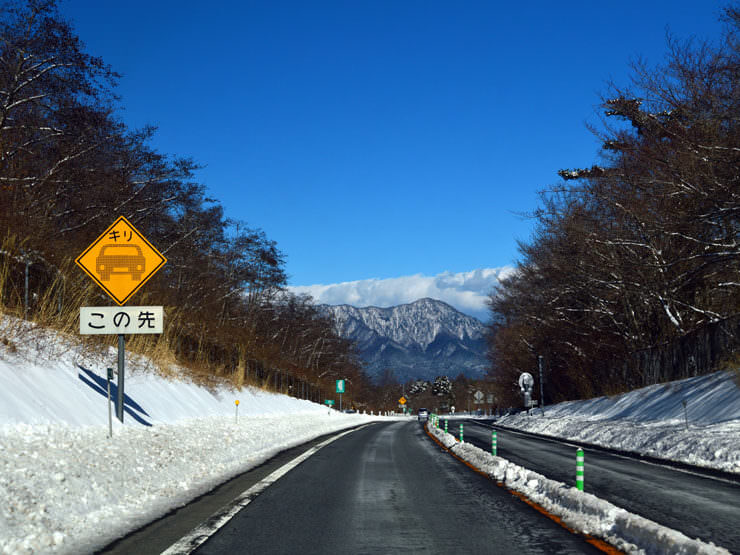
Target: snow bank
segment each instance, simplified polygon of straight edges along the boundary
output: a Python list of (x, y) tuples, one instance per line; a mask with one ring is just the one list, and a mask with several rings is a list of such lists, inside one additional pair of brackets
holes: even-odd
[(233, 418), (216, 416), (147, 428), (140, 426), (123, 427), (111, 440), (106, 437), (107, 427), (21, 424), (5, 427), (0, 435), (0, 498), (4, 499), (0, 522), (0, 553), (18, 553), (60, 550), (69, 553), (90, 552), (208, 491), (220, 483), (263, 462), (283, 450), (323, 434), (368, 422), (371, 416), (330, 414), (325, 410), (315, 414), (296, 414), (242, 418), (237, 424)]
[(457, 456), (510, 489), (518, 492), (550, 513), (560, 518), (570, 528), (603, 540), (620, 550), (629, 553), (716, 554), (730, 554), (726, 549), (689, 538), (681, 533), (629, 512), (597, 497), (514, 464), (503, 458), (497, 457), (468, 443), (459, 443), (453, 435), (428, 425), (429, 432)]
[(643, 388), (622, 395), (561, 403), (545, 408), (545, 414), (535, 408), (530, 417), (524, 413), (503, 417), (496, 422), (504, 426), (584, 443), (588, 443), (740, 474), (740, 390), (732, 372), (718, 372), (707, 375)]
[[(22, 423), (80, 426), (107, 426), (108, 420), (106, 367), (117, 368), (117, 350), (112, 347), (102, 354), (86, 352), (76, 340), (6, 317), (0, 321), (0, 340), (4, 338), (14, 347), (0, 349), (0, 427)], [(236, 409), (235, 401), (239, 400), (239, 416), (274, 414), (289, 412), (323, 413), (326, 409), (318, 404), (252, 388), (243, 388), (239, 392), (225, 383), (208, 388), (192, 383), (175, 367), (173, 379), (167, 379), (156, 372), (153, 364), (144, 357), (126, 353), (125, 410), (125, 426), (146, 426), (217, 415), (234, 417)], [(114, 424), (118, 430), (122, 426), (117, 420)], [(113, 382), (113, 399), (117, 391)]]

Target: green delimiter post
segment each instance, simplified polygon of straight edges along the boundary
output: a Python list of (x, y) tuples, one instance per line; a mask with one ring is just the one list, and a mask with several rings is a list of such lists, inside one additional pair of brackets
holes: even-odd
[(582, 449), (578, 447), (577, 454), (576, 477), (576, 486), (579, 491), (584, 491), (584, 453)]
[(492, 454), (493, 456), (497, 456), (497, 433), (494, 429), (492, 432)]
[(464, 437), (463, 429), (463, 425), (461, 422), (459, 430), (459, 439), (460, 443), (463, 443), (464, 441), (463, 437)]
[(448, 433), (448, 419), (445, 419), (444, 428), (445, 433)]

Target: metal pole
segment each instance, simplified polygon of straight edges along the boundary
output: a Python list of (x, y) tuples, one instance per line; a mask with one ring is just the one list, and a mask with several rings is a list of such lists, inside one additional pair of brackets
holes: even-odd
[(545, 404), (544, 404), (543, 381), (543, 358), (540, 354), (538, 357), (539, 374), (540, 396), (540, 408), (541, 406), (543, 417), (544, 415), (544, 408)]
[(24, 306), (24, 320), (27, 319), (29, 308), (29, 263), (27, 258), (25, 261), (25, 283)]
[(118, 334), (118, 386), (116, 412), (117, 417), (122, 423), (124, 420), (124, 383), (125, 349), (125, 339), (123, 334)]
[(113, 372), (112, 368), (107, 368), (107, 387), (108, 409), (109, 435), (109, 438), (112, 438), (112, 418), (111, 395), (111, 381)]

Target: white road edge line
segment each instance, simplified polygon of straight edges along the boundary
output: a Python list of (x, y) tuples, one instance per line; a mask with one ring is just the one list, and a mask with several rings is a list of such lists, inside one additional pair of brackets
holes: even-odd
[(230, 503), (226, 505), (212, 515), (208, 519), (161, 553), (161, 555), (189, 555), (226, 524), (240, 511), (268, 487), (284, 475), (328, 444), (348, 434), (363, 428), (369, 424), (364, 425), (338, 434), (313, 447), (281, 467), (245, 491)]

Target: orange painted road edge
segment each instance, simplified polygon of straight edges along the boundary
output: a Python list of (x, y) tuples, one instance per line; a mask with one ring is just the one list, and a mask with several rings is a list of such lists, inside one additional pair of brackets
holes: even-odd
[(489, 475), (458, 456), (438, 440), (425, 425), (425, 430), (428, 436), (443, 449), (455, 458), (477, 473), (487, 478), (492, 481), (536, 510), (549, 518), (573, 534), (583, 536), (587, 542), (603, 552), (612, 555), (625, 554), (601, 539), (577, 531), (571, 528), (564, 523), (560, 517), (549, 512), (543, 507), (529, 499), (523, 494), (507, 487), (501, 482), (495, 480)]

